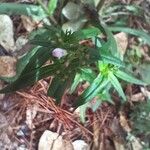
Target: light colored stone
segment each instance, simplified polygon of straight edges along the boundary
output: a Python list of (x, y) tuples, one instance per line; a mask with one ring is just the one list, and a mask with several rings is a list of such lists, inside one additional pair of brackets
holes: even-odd
[(39, 27), (43, 27), (43, 22), (40, 21), (35, 19), (34, 21), (31, 17), (30, 17), (22, 15), (21, 14), (21, 18), (24, 28), (29, 32), (31, 32), (38, 27), (39, 29)]
[(72, 143), (73, 145), (74, 150), (88, 150), (88, 144), (84, 142), (86, 141), (81, 140), (77, 140)]
[(28, 40), (25, 36), (21, 36), (17, 38), (16, 43), (16, 47), (17, 51), (21, 49), (28, 41)]
[(87, 20), (85, 19), (80, 19), (76, 21), (69, 21), (63, 24), (62, 28), (65, 33), (67, 30), (73, 32), (77, 31), (82, 28)]
[(0, 76), (7, 77), (11, 77), (15, 75), (16, 74), (15, 70), (16, 66), (16, 62), (17, 62), (16, 58), (8, 56), (0, 56)]
[(38, 150), (73, 150), (73, 147), (70, 141), (67, 141), (62, 138), (62, 136), (55, 132), (53, 132), (46, 130), (41, 137), (38, 145)]
[(62, 9), (62, 13), (67, 19), (71, 20), (75, 20), (79, 18), (81, 16), (82, 12), (80, 6), (72, 2), (68, 2), (66, 6)]
[(0, 44), (8, 51), (15, 51), (16, 47), (15, 49), (14, 35), (13, 28), (13, 23), (9, 16), (5, 15), (0, 15)]

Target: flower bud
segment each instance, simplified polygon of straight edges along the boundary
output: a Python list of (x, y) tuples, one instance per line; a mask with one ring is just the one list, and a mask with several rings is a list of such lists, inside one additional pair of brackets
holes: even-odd
[(59, 48), (55, 48), (52, 52), (52, 56), (53, 56), (59, 59), (62, 57), (67, 55), (68, 54), (66, 50), (64, 49)]

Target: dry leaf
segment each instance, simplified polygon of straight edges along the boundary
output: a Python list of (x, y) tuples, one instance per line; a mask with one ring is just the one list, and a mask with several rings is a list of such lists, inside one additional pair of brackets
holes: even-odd
[(118, 48), (118, 50), (120, 54), (121, 58), (123, 58), (127, 48), (128, 44), (128, 38), (126, 33), (122, 32), (119, 33), (114, 36), (116, 40)]
[(23, 15), (21, 16), (22, 22), (23, 24), (25, 29), (29, 32), (33, 31), (34, 29), (38, 27), (42, 27), (42, 22), (36, 21), (34, 21), (29, 17)]
[(134, 102), (140, 102), (145, 100), (145, 98), (144, 94), (140, 92), (140, 93), (135, 94), (131, 96), (130, 100)]
[(125, 131), (127, 132), (131, 132), (131, 129), (129, 125), (128, 121), (125, 116), (121, 111), (120, 114), (120, 119), (119, 117), (120, 121), (119, 119), (120, 123), (120, 124)]
[(113, 141), (115, 146), (115, 150), (126, 150), (123, 144), (120, 143), (114, 140), (115, 141)]
[(34, 118), (36, 117), (38, 106), (36, 105), (31, 105), (27, 107), (26, 114), (26, 123), (30, 129), (33, 129), (34, 127), (33, 123), (32, 123)]

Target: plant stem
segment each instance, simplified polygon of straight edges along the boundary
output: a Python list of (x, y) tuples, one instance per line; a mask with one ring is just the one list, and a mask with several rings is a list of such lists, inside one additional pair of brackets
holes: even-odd
[(43, 9), (48, 16), (50, 20), (50, 22), (56, 25), (57, 25), (57, 22), (53, 16), (50, 16), (49, 10), (48, 9), (41, 0), (37, 0), (37, 4), (38, 2), (39, 4)]
[(37, 1), (43, 9), (47, 14), (48, 15), (49, 15), (49, 11), (46, 6), (45, 6), (41, 0), (37, 0)]
[(97, 11), (99, 12), (104, 4), (105, 2), (105, 0), (100, 0), (97, 6)]

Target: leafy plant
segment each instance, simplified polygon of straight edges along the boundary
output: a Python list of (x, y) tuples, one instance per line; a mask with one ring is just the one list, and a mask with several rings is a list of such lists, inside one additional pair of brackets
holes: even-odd
[[(145, 85), (143, 82), (126, 73), (125, 68), (125, 64), (120, 60), (119, 55), (117, 51), (117, 45), (112, 33), (109, 29), (114, 30), (114, 28), (109, 28), (104, 24), (99, 21), (99, 17), (95, 9), (90, 6), (87, 3), (83, 8), (87, 15), (88, 22), (92, 27), (81, 29), (72, 33), (71, 31), (63, 31), (60, 26), (46, 25), (42, 28), (35, 31), (31, 33), (30, 38), (30, 43), (34, 45), (32, 49), (24, 56), (18, 61), (17, 66), (17, 75), (11, 78), (7, 78), (1, 77), (1, 79), (5, 81), (11, 83), (0, 91), (2, 93), (12, 92), (28, 86), (32, 85), (39, 80), (47, 77), (52, 76), (53, 78), (48, 90), (48, 95), (54, 97), (57, 103), (60, 103), (61, 98), (66, 90), (70, 89), (70, 93), (74, 92), (79, 84), (84, 81), (90, 83), (90, 85), (78, 98), (76, 102), (76, 106), (80, 106), (86, 103), (89, 103), (93, 98), (97, 97), (98, 99), (95, 108), (100, 104), (100, 99), (105, 100), (109, 97), (111, 100), (109, 92), (113, 89), (117, 91), (123, 102), (126, 101), (126, 97), (121, 86), (120, 79), (136, 84)], [(56, 7), (56, 0), (54, 5), (50, 5), (46, 10), (48, 9), (49, 15), (53, 14)], [(79, 42), (83, 40), (92, 40), (92, 46), (84, 45)], [(144, 35), (143, 35), (146, 39), (150, 37)], [(106, 36), (106, 40), (102, 37)], [(49, 59), (52, 63), (48, 63)], [(39, 8), (42, 9), (43, 7)]]
[(44, 10), (43, 10), (41, 6), (34, 5), (24, 4), (8, 3), (0, 3), (0, 14), (4, 14), (13, 15), (11, 14), (20, 15), (24, 15), (32, 17), (34, 19), (40, 20), (45, 18), (46, 16), (47, 18), (47, 15)]

